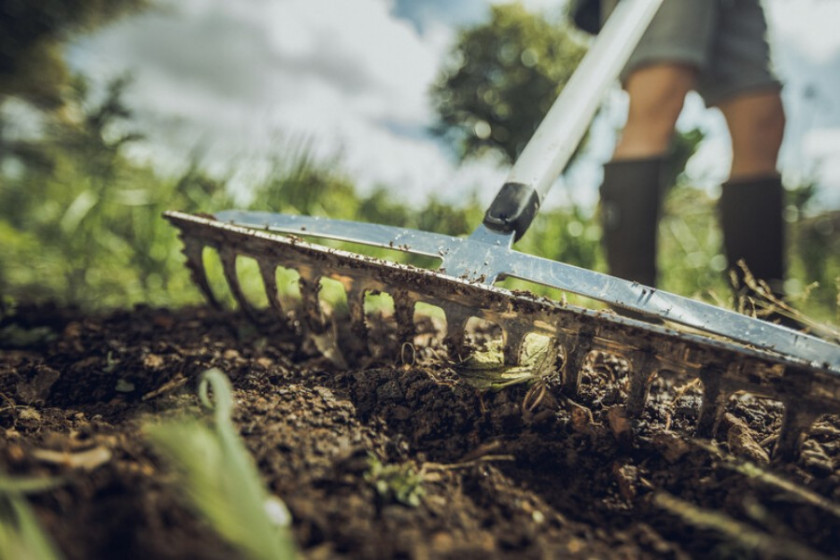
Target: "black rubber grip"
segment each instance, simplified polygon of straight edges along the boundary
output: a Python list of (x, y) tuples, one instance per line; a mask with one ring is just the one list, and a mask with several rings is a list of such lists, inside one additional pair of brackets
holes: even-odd
[(519, 240), (527, 230), (534, 218), (540, 206), (540, 198), (536, 190), (527, 185), (518, 183), (506, 183), (500, 190), (486, 212), (483, 223), (490, 229), (506, 233), (515, 232), (515, 240)]

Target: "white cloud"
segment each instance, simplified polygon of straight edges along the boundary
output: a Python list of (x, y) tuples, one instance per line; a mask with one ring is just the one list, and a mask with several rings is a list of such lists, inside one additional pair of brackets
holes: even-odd
[[(70, 61), (86, 74), (102, 80), (130, 69), (135, 77), (128, 102), (136, 111), (151, 141), (143, 154), (163, 164), (181, 161), (195, 147), (203, 148), (217, 169), (244, 166), (243, 176), (260, 167), (259, 160), (289, 148), (281, 139), (299, 135), (311, 138), (317, 155), (342, 154), (344, 166), (364, 189), (377, 184), (389, 185), (403, 199), (419, 202), (436, 192), (456, 201), (478, 188), (484, 201), (493, 196), (504, 175), (495, 166), (476, 163), (456, 167), (443, 148), (423, 132), (434, 120), (426, 95), (458, 24), (477, 21), (496, 0), (430, 1), (421, 4), (410, 0), (174, 0), (165, 11), (133, 17), (77, 44)], [(802, 88), (807, 65), (808, 83), (837, 98), (825, 64), (840, 60), (840, 36), (833, 29), (840, 17), (840, 3), (835, 0), (766, 0), (774, 42), (789, 70), (789, 92)], [(814, 121), (795, 130), (794, 146), (803, 152), (787, 157), (793, 166), (819, 156), (798, 139), (816, 125), (830, 129), (840, 122), (838, 104), (821, 111), (803, 111), (801, 103), (789, 113), (793, 121), (806, 116)], [(693, 164), (694, 173), (715, 181), (725, 170), (727, 139), (712, 125), (715, 138)], [(575, 200), (594, 200), (595, 186), (597, 161), (590, 170), (576, 175)], [(528, 9), (554, 11), (566, 0), (524, 0)], [(684, 122), (710, 122), (697, 111), (684, 117)], [(596, 155), (608, 157), (609, 146)]]
[(433, 118), (426, 94), (453, 31), (439, 23), (427, 25), (422, 35), (408, 21), (391, 16), (391, 4), (383, 0), (302, 0), (231, 2), (224, 0), (191, 0), (158, 12), (130, 19), (76, 45), (71, 61), (86, 73), (102, 79), (130, 70), (135, 78), (128, 101), (136, 110), (155, 146), (144, 148), (149, 158), (174, 160), (198, 146), (207, 151), (210, 160), (235, 166), (237, 158), (252, 158), (259, 154), (270, 155), (278, 136), (300, 134), (314, 138), (313, 147), (322, 155), (342, 150), (346, 165), (362, 186), (387, 183), (406, 187), (406, 193), (420, 201), (428, 191), (447, 191), (444, 179), (454, 168), (441, 147), (422, 134)]
[(817, 63), (824, 62), (840, 52), (840, 36), (837, 32), (837, 27), (840, 22), (840, 3), (835, 0), (767, 0), (766, 5), (769, 20), (772, 25), (772, 30), (779, 40), (793, 44)]

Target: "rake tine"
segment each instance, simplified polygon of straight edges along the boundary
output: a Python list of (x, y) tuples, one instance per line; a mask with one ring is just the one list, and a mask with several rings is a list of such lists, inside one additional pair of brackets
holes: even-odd
[[(291, 269), (279, 266), (275, 271), (275, 284), (277, 287), (277, 300), (283, 313), (287, 320), (293, 327), (300, 323), (302, 302), (302, 298), (290, 294), (285, 291), (283, 285), (277, 283), (276, 279), (276, 275), (281, 270), (286, 271)], [(296, 281), (298, 292), (300, 291), (299, 273)]]
[(793, 461), (798, 458), (804, 434), (821, 414), (810, 409), (800, 402), (790, 400), (785, 403), (785, 410), (778, 439), (772, 454), (774, 460), (787, 461)]
[(219, 247), (219, 254), (222, 265), (224, 275), (232, 294), (240, 307), (255, 324), (260, 324), (256, 310), (246, 298), (243, 291), (236, 272), (236, 255), (235, 251), (227, 246)]
[(520, 322), (515, 322), (503, 330), (505, 342), (504, 345), (504, 361), (505, 365), (517, 365), (520, 361), (521, 356), (526, 335), (531, 331), (528, 327)]
[(290, 329), (293, 327), (286, 311), (280, 301), (279, 296), (279, 292), (276, 277), (276, 266), (265, 261), (261, 260), (259, 263), (259, 267), (266, 295), (270, 305), (281, 319), (283, 325)]
[(320, 304), (319, 295), (321, 288), (320, 282), (321, 276), (317, 274), (309, 274), (303, 270), (300, 271), (299, 285), (301, 298), (303, 321), (307, 330), (317, 334), (321, 334), (327, 330), (328, 321), (324, 315), (323, 311)]
[(801, 398), (811, 392), (814, 379), (807, 370), (796, 368), (786, 368), (781, 381), (782, 390), (793, 397), (784, 399), (785, 410), (777, 443), (773, 451), (773, 457), (784, 461), (795, 460), (799, 454), (803, 433), (807, 431), (820, 414), (819, 407), (809, 405), (807, 400)]
[(368, 340), (368, 330), (365, 318), (364, 303), (367, 290), (365, 287), (353, 282), (347, 292), (347, 299), (350, 327), (352, 338), (358, 342), (360, 348), (366, 348)]
[(363, 357), (371, 353), (368, 345), (369, 339), (364, 307), (365, 296), (367, 289), (364, 284), (349, 278), (341, 278), (341, 282), (344, 286), (347, 305), (347, 315), (341, 314), (341, 318), (333, 311), (331, 327), (328, 331), (333, 337), (330, 344), (333, 344), (346, 362), (356, 366), (361, 364)]
[(183, 234), (179, 235), (184, 245), (183, 252), (187, 260), (186, 264), (190, 272), (191, 278), (214, 308), (219, 309), (221, 306), (210, 286), (203, 260), (204, 243), (197, 239)]
[(469, 312), (459, 306), (447, 306), (445, 309), (447, 333), (446, 331), (445, 343), (452, 357), (456, 359), (460, 359), (467, 354), (465, 339), (466, 341), (466, 326), (471, 316)]
[(328, 318), (324, 313), (321, 307), (319, 296), (321, 288), (321, 274), (312, 273), (307, 269), (301, 269), (299, 282), (302, 305), (302, 322), (305, 337), (315, 346), (320, 353), (338, 367), (344, 368), (348, 365), (343, 353), (337, 342), (336, 323)]
[(630, 416), (636, 417), (640, 416), (643, 412), (651, 380), (656, 372), (651, 366), (655, 361), (655, 357), (653, 353), (647, 350), (639, 350), (633, 352), (630, 357), (630, 361), (632, 369), (630, 383), (630, 389), (627, 404), (627, 411)]
[(569, 335), (565, 337), (561, 344), (565, 348), (566, 358), (563, 368), (563, 390), (568, 396), (573, 397), (579, 393), (581, 373), (587, 357), (593, 349), (593, 330), (585, 328), (575, 335)]
[(726, 371), (716, 363), (702, 368), (699, 374), (703, 388), (702, 404), (696, 429), (697, 437), (711, 438), (716, 431), (723, 413), (725, 405), (730, 396), (729, 392), (723, 390), (723, 377)]
[(397, 329), (397, 336), (399, 344), (406, 342), (412, 342), (416, 333), (416, 325), (414, 321), (414, 314), (416, 301), (406, 290), (395, 290), (392, 294), (395, 318)]

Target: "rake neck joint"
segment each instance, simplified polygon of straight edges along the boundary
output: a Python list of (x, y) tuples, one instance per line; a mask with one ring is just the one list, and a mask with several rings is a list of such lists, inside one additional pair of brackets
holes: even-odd
[(504, 184), (486, 212), (483, 223), (488, 228), (498, 232), (515, 234), (514, 240), (518, 241), (527, 230), (534, 218), (540, 206), (540, 197), (538, 192), (532, 187), (523, 183), (509, 182)]

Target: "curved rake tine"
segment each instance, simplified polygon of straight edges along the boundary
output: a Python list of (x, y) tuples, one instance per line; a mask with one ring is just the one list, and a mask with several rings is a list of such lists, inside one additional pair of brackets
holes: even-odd
[(182, 251), (187, 260), (186, 264), (190, 272), (191, 279), (199, 288), (210, 304), (216, 309), (220, 309), (221, 305), (210, 287), (205, 266), (203, 262), (203, 253), (205, 246), (201, 241), (195, 238), (184, 235), (182, 231), (181, 237), (184, 247)]
[(515, 322), (506, 329), (503, 329), (504, 343), (504, 365), (515, 365), (519, 363), (522, 354), (526, 336), (532, 331), (519, 322)]
[(803, 397), (811, 393), (814, 379), (806, 370), (794, 368), (786, 368), (780, 382), (790, 397), (784, 399), (784, 413), (777, 443), (773, 451), (773, 458), (788, 461), (796, 459), (799, 454), (804, 434), (821, 414), (818, 406), (812, 406)]
[(409, 293), (403, 290), (397, 290), (392, 293), (394, 308), (394, 312), (397, 329), (398, 346), (405, 342), (413, 342), (415, 336), (417, 331), (414, 316), (416, 301)]
[(459, 306), (449, 306), (444, 307), (446, 318), (446, 330), (445, 343), (452, 357), (459, 360), (463, 358), (467, 353), (466, 342), (466, 325), (472, 315), (467, 311)]
[(363, 342), (364, 346), (367, 346), (368, 334), (368, 327), (367, 327), (364, 307), (366, 294), (368, 290), (364, 287), (354, 283), (350, 290), (347, 291), (347, 299), (351, 332), (354, 337)]
[(567, 335), (564, 339), (562, 343), (566, 351), (566, 358), (563, 369), (563, 390), (568, 396), (573, 397), (579, 393), (581, 373), (587, 357), (593, 349), (594, 342), (593, 337), (594, 331), (590, 328), (584, 329), (574, 335)]
[(338, 344), (335, 323), (327, 317), (322, 310), (319, 295), (321, 288), (320, 280), (323, 277), (319, 274), (310, 274), (302, 270), (299, 282), (302, 304), (302, 324), (305, 336), (321, 354), (337, 366), (343, 368), (347, 368), (347, 362)]
[(820, 415), (819, 413), (807, 408), (800, 402), (791, 401), (785, 402), (785, 410), (778, 439), (772, 455), (775, 460), (792, 461), (798, 458), (803, 438), (803, 434), (807, 432)]
[(253, 322), (258, 325), (261, 323), (255, 308), (246, 298), (240, 284), (236, 270), (236, 261), (237, 255), (235, 251), (227, 246), (223, 246), (218, 249), (224, 275), (232, 294), (240, 307)]
[(711, 438), (716, 431), (731, 393), (724, 390), (723, 378), (726, 370), (717, 364), (713, 364), (702, 368), (699, 375), (703, 388), (702, 402), (698, 422), (696, 428), (696, 435), (703, 438)]
[(641, 416), (643, 412), (649, 389), (650, 383), (656, 372), (652, 367), (655, 362), (654, 354), (648, 350), (639, 350), (632, 353), (629, 360), (632, 368), (630, 383), (630, 388), (626, 406), (628, 414), (633, 417)]
[(338, 320), (333, 322), (336, 332), (336, 345), (340, 347), (344, 359), (355, 365), (359, 363), (361, 358), (369, 353), (368, 342), (369, 338), (364, 307), (365, 297), (367, 290), (362, 283), (355, 282), (351, 280), (344, 280), (348, 314), (345, 320)]
[(322, 276), (317, 274), (313, 275), (305, 274), (302, 270), (299, 280), (302, 310), (302, 320), (307, 331), (310, 331), (316, 334), (321, 334), (327, 330), (329, 320), (324, 315), (320, 302), (319, 295), (321, 288), (320, 280)]
[(259, 261), (259, 267), (266, 295), (270, 305), (275, 311), (280, 318), (283, 326), (290, 330), (293, 330), (293, 325), (287, 312), (279, 299), (279, 291), (276, 277), (277, 269), (276, 265), (263, 261)]

